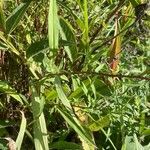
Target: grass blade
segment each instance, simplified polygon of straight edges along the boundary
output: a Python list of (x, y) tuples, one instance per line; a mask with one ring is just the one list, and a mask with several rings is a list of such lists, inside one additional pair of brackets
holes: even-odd
[(31, 87), (32, 91), (32, 110), (34, 121), (35, 121), (33, 126), (34, 138), (35, 149), (38, 150), (47, 150), (49, 149), (48, 146), (47, 132), (45, 119), (42, 109), (43, 109), (43, 105), (40, 103), (44, 103), (42, 101), (42, 99), (40, 99), (39, 94), (37, 92), (35, 87), (33, 86)]
[(63, 89), (62, 88), (60, 79), (57, 75), (55, 78), (55, 82), (56, 90), (58, 94), (58, 96), (63, 104), (69, 111), (73, 109), (72, 108), (71, 105), (69, 101), (64, 93)]
[(80, 123), (77, 123), (76, 120), (75, 121), (71, 114), (66, 111), (59, 108), (57, 108), (59, 112), (70, 126), (73, 128), (82, 139), (92, 145), (94, 145), (93, 140), (92, 142), (92, 138), (89, 132), (80, 125)]
[(57, 5), (56, 0), (50, 0), (49, 9), (48, 24), (48, 31), (49, 41), (49, 45), (50, 49), (55, 51), (56, 50), (58, 49), (58, 45), (59, 33), (59, 22), (57, 12)]
[(76, 40), (74, 35), (73, 30), (71, 26), (68, 21), (61, 17), (60, 20), (61, 29), (60, 32), (62, 39), (67, 41), (71, 43), (74, 43), (69, 45), (70, 46), (65, 46), (65, 50), (68, 55), (69, 59), (72, 61), (76, 58), (77, 52)]
[(12, 13), (7, 19), (6, 22), (6, 30), (9, 35), (16, 27), (22, 18), (24, 14), (28, 8), (31, 2), (30, 0), (29, 2), (23, 3), (20, 4)]
[(26, 123), (27, 125), (26, 119), (23, 112), (21, 112), (22, 116), (22, 119), (20, 129), (18, 136), (16, 140), (16, 144), (17, 150), (20, 150), (21, 148), (21, 147), (23, 140), (24, 135), (26, 128)]
[(0, 80), (0, 91), (3, 92), (12, 97), (16, 100), (22, 104), (23, 104), (21, 97), (20, 97), (18, 93), (17, 95), (17, 93), (12, 87), (8, 85), (8, 83)]
[[(0, 4), (0, 29), (1, 31), (5, 31), (6, 27), (4, 14), (3, 11), (3, 6), (2, 5), (4, 4)], [(1, 3), (3, 3), (2, 1)]]

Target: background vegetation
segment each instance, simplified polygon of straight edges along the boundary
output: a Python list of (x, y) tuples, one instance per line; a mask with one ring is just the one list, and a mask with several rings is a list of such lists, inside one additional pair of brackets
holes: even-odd
[(57, 150), (92, 150), (96, 149), (103, 150), (150, 150), (150, 95), (149, 91), (150, 81), (150, 24), (148, 21), (150, 17), (149, 10), (149, 2), (141, 0), (73, 0), (21, 0), (1, 0), (0, 7), (0, 149), (4, 150), (8, 149), (29, 150), (46, 150), (50, 149)]

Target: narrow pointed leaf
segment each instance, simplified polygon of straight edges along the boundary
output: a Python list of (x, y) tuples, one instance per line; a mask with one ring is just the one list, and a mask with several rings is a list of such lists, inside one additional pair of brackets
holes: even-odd
[(17, 26), (20, 21), (24, 15), (29, 6), (31, 2), (32, 1), (28, 1), (30, 2), (22, 3), (16, 8), (14, 10), (11, 15), (7, 18), (6, 23), (6, 30), (9, 35)]
[(21, 112), (22, 116), (22, 122), (21, 120), (20, 130), (16, 140), (16, 144), (17, 150), (20, 150), (21, 148), (22, 143), (23, 141), (24, 135), (26, 128), (26, 126), (27, 122), (23, 112)]
[(58, 96), (63, 104), (68, 110), (72, 110), (71, 104), (70, 103), (65, 94), (61, 85), (61, 82), (59, 77), (57, 75), (55, 78), (55, 82), (56, 90), (58, 94)]
[(43, 103), (39, 96), (39, 94), (38, 94), (36, 89), (33, 85), (32, 88), (32, 109), (34, 121), (33, 129), (34, 135), (34, 139), (35, 149), (38, 150), (46, 150), (50, 149), (48, 147), (48, 136), (47, 132), (45, 119), (44, 114), (42, 108), (43, 110), (43, 105), (40, 103)]
[(0, 31), (4, 31), (5, 32), (6, 27), (5, 18), (2, 6), (0, 4)]
[(22, 104), (23, 104), (21, 97), (19, 95), (15, 90), (16, 89), (13, 89), (10, 85), (9, 86), (7, 82), (1, 81), (0, 82), (0, 91), (12, 97), (16, 100)]
[(48, 24), (48, 29), (49, 45), (50, 49), (56, 51), (58, 48), (59, 30), (59, 22), (57, 12), (57, 5), (56, 0), (50, 0), (49, 9)]
[(69, 113), (66, 111), (59, 108), (58, 109), (59, 113), (61, 114), (66, 121), (77, 133), (81, 138), (87, 142), (92, 145), (94, 145), (94, 143), (93, 143), (91, 135), (90, 135), (88, 130), (84, 129), (84, 128), (79, 126), (70, 114), (71, 113)]

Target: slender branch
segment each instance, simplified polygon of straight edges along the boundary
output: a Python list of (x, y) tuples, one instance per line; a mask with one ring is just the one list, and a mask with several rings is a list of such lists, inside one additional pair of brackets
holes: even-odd
[(100, 45), (96, 47), (94, 47), (94, 49), (92, 51), (92, 53), (99, 49), (100, 48), (104, 46), (118, 36), (130, 28), (135, 25), (136, 21), (135, 20), (132, 24), (123, 30), (121, 31), (117, 34), (109, 39), (105, 41)]
[[(119, 2), (117, 7), (110, 13), (105, 21), (105, 24), (109, 23), (108, 22), (116, 13), (121, 7), (123, 5), (125, 1), (126, 0), (120, 0), (120, 2)], [(102, 23), (99, 27), (94, 33), (91, 39), (90, 38), (90, 43), (92, 43), (95, 39), (96, 37), (102, 29), (103, 27)]]
[(113, 77), (124, 78), (137, 79), (142, 80), (146, 80), (150, 81), (150, 77), (145, 77), (138, 75), (129, 75), (117, 74), (113, 74), (98, 72), (100, 73), (94, 72), (85, 71), (79, 72), (70, 72), (64, 71), (66, 72), (57, 73), (53, 73), (55, 74), (51, 73), (48, 74), (43, 78), (41, 80), (45, 79), (50, 76), (55, 76), (59, 75), (57, 76), (68, 75), (87, 75), (85, 76), (92, 75), (99, 75), (101, 77), (105, 77), (103, 76), (109, 77)]

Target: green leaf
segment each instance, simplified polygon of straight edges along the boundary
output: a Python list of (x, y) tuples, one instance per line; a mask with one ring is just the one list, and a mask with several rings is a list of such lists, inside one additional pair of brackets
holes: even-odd
[(7, 47), (4, 43), (0, 42), (0, 49), (2, 50), (6, 50), (7, 48)]
[(17, 150), (20, 150), (21, 148), (22, 143), (23, 141), (24, 135), (26, 128), (26, 123), (27, 125), (26, 119), (23, 112), (21, 112), (22, 116), (22, 122), (21, 120), (20, 130), (16, 140), (16, 144)]
[(133, 140), (133, 137), (131, 136), (126, 136), (125, 139), (125, 141), (123, 145), (122, 146), (121, 150), (137, 150), (135, 148), (135, 144)]
[(5, 33), (6, 25), (5, 18), (2, 6), (0, 4), (0, 30), (4, 31)]
[(135, 7), (141, 3), (141, 1), (139, 0), (129, 0), (133, 6), (134, 7)]
[[(81, 85), (80, 87), (79, 87), (73, 92), (69, 95), (68, 99), (77, 98), (78, 98), (84, 95), (83, 88)], [(84, 81), (83, 82), (87, 89), (88, 89), (89, 86), (90, 88), (90, 83), (91, 83), (89, 79), (88, 79)]]
[(77, 123), (77, 119), (76, 121), (75, 117), (73, 117), (70, 113), (63, 109), (62, 111), (62, 109), (57, 107), (57, 108), (59, 112), (66, 121), (76, 132), (82, 139), (92, 145), (94, 145), (91, 134), (89, 132), (87, 129), (83, 128), (83, 125), (82, 127), (78, 121)]
[(48, 47), (48, 39), (41, 39), (41, 40), (31, 44), (28, 48), (26, 52), (27, 57), (28, 59), (33, 58), (34, 61), (38, 62), (42, 62), (42, 61), (44, 58), (44, 53), (46, 53), (47, 52), (49, 48)]
[(150, 150), (150, 142), (148, 145), (144, 146), (144, 150)]
[(143, 131), (142, 134), (142, 135), (149, 136), (150, 134), (150, 129), (147, 129)]
[(137, 138), (136, 134), (134, 134), (134, 139), (136, 150), (144, 150), (144, 148), (139, 142)]
[(14, 53), (18, 56), (20, 56), (20, 52), (15, 48), (11, 42), (10, 42), (5, 38), (3, 33), (1, 31), (0, 33), (0, 39), (4, 42), (2, 44), (7, 47), (7, 49)]
[(72, 109), (71, 105), (64, 92), (62, 88), (60, 79), (57, 75), (55, 78), (55, 82), (56, 90), (58, 94), (58, 96), (63, 104), (68, 110), (72, 110)]
[(142, 150), (146, 149), (149, 145), (146, 145), (148, 146), (144, 148), (139, 142), (135, 133), (133, 136), (126, 136), (125, 141), (125, 143), (123, 145), (121, 150), (132, 150), (130, 149), (135, 150)]
[(32, 85), (31, 90), (32, 88), (32, 110), (34, 122), (33, 126), (34, 138), (35, 149), (38, 150), (46, 150), (50, 149), (48, 147), (48, 136), (47, 132), (45, 119), (43, 111), (43, 101), (40, 96), (38, 92), (37, 93), (37, 88), (38, 88), (40, 87), (36, 87)]
[(48, 24), (48, 32), (49, 42), (49, 46), (51, 50), (56, 51), (58, 48), (59, 30), (59, 22), (57, 12), (57, 5), (56, 0), (50, 0), (49, 3), (49, 9)]
[(12, 97), (16, 100), (22, 104), (23, 104), (22, 100), (19, 94), (17, 94), (17, 93), (12, 87), (8, 85), (8, 83), (0, 80), (0, 91), (3, 92), (8, 95)]
[(111, 96), (111, 90), (108, 85), (107, 85), (102, 81), (100, 79), (96, 78), (95, 80), (94, 78), (94, 85), (96, 90), (98, 94), (105, 96)]
[(110, 123), (110, 118), (107, 114), (107, 116), (104, 116), (103, 118), (96, 121), (90, 125), (89, 124), (89, 129), (92, 131), (98, 131), (105, 127), (107, 127)]
[(82, 147), (79, 145), (72, 142), (61, 141), (57, 141), (59, 142), (52, 143), (50, 147), (50, 149), (64, 150), (67, 150), (65, 149), (70, 150), (82, 150)]
[(8, 148), (2, 144), (0, 142), (0, 149), (3, 150), (8, 150)]
[(7, 18), (6, 23), (6, 30), (7, 34), (10, 34), (17, 26), (20, 21), (24, 15), (29, 6), (31, 2), (32, 1), (29, 1), (25, 3), (21, 3), (17, 8), (15, 8), (11, 15)]
[[(74, 35), (72, 27), (68, 21), (61, 17), (60, 18), (61, 32), (60, 31), (62, 39), (67, 41), (69, 45), (69, 47), (67, 46), (65, 46), (65, 50), (68, 55), (68, 56), (72, 62), (76, 57), (77, 53), (77, 51), (76, 40)], [(73, 43), (74, 44), (69, 44), (69, 43)]]
[(12, 121), (11, 122), (7, 120), (2, 120), (1, 118), (0, 123), (0, 129), (3, 128), (9, 127), (15, 125), (15, 123), (16, 122)]

